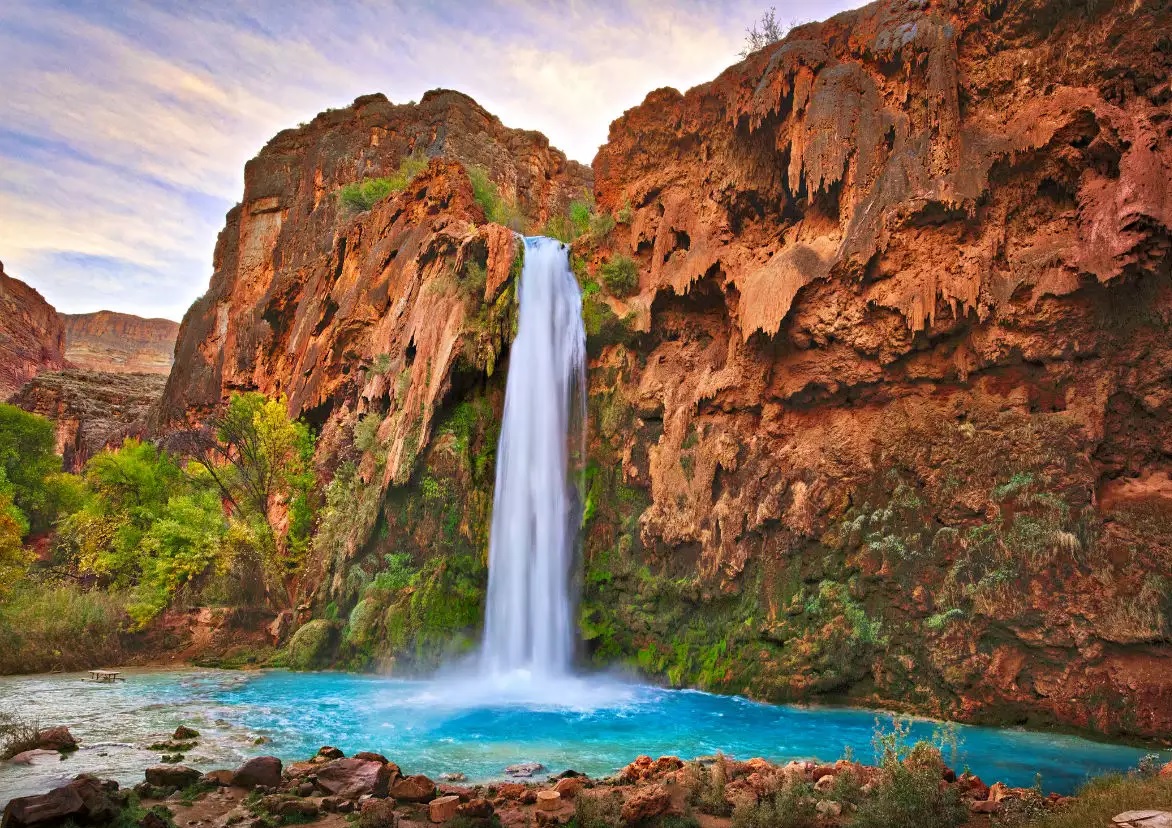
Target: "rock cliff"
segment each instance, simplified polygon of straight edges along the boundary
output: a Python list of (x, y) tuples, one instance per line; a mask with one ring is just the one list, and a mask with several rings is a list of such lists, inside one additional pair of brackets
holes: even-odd
[[(445, 89), (428, 92), (418, 104), (393, 105), (382, 94), (359, 98), (349, 107), (322, 113), (305, 127), (280, 133), (246, 166), (243, 202), (231, 211), (217, 244), (210, 289), (184, 317), (176, 352), (177, 366), (170, 379), (159, 414), (160, 424), (196, 419), (218, 405), (233, 388), (287, 394), (294, 411), (318, 411), (312, 418), (319, 426), (341, 397), (340, 386), (357, 387), (349, 370), (384, 353), (401, 365), (410, 337), (393, 354), (373, 330), (415, 311), (415, 273), (443, 251), (427, 250), (423, 232), (403, 223), (420, 216), (417, 205), (348, 217), (337, 195), (344, 185), (393, 174), (410, 154), (456, 161), (484, 171), (506, 201), (517, 206), (527, 222), (539, 226), (591, 186), (589, 169), (568, 160), (538, 133), (507, 128), (468, 97)], [(473, 204), (466, 174), (462, 184), (445, 183), (442, 195), (425, 188), (412, 191), (427, 204), (423, 214), (442, 231), (448, 208), (468, 222), (484, 222), (484, 211)], [(421, 325), (420, 339), (437, 334), (438, 319)], [(397, 222), (402, 237), (391, 243), (382, 236)], [(458, 205), (449, 205), (451, 185), (461, 194)], [(494, 254), (509, 234), (492, 236)]]
[(72, 365), (86, 371), (125, 373), (170, 374), (174, 349), (179, 324), (167, 319), (145, 319), (137, 316), (109, 311), (99, 311), (85, 314), (61, 314), (65, 329), (65, 357)]
[(64, 327), (55, 309), (35, 290), (24, 283), (6, 274), (0, 263), (0, 400), (6, 400), (28, 380), (42, 370), (59, 370), (66, 366)]
[[(626, 218), (596, 260), (625, 253), (639, 264), (639, 292), (613, 308), (636, 328), (628, 344), (607, 348), (593, 377), (596, 396), (608, 395), (599, 453), (623, 459), (621, 482), (648, 498), (627, 543), (651, 574), (597, 572), (603, 587), (588, 591), (587, 617), (599, 648), (637, 653), (641, 665), (672, 678), (779, 699), (830, 693), (979, 720), (1054, 721), (1116, 732), (1160, 734), (1172, 727), (1172, 476), (1172, 283), (1169, 278), (1172, 152), (1169, 114), (1172, 16), (1163, 3), (883, 2), (799, 29), (687, 94), (661, 89), (615, 122), (594, 163), (598, 203)], [(590, 549), (595, 559), (624, 538), (617, 533)]]
[[(887, 0), (797, 30), (687, 94), (660, 89), (616, 122), (594, 162), (594, 196), (618, 225), (574, 242), (574, 263), (585, 291), (591, 365), (591, 444), (586, 476), (582, 623), (586, 658), (628, 662), (663, 680), (776, 700), (830, 697), (986, 721), (1052, 724), (1149, 737), (1172, 732), (1172, 277), (1170, 273), (1172, 12), (1158, 2), (999, 0), (983, 3)], [(461, 162), (482, 166), (538, 227), (590, 178), (535, 135), (507, 130), (465, 97), (442, 91), (406, 107), (372, 96), (277, 137), (246, 169), (245, 195), (219, 238), (211, 287), (185, 318), (157, 426), (200, 419), (236, 388), (287, 394), (291, 409), (320, 429), (321, 467), (333, 473), (316, 545), (317, 611), (341, 629), (338, 658), (349, 664), (425, 660), (468, 643), (478, 620), (502, 371), (511, 329), (512, 235), (486, 219)], [(335, 190), (368, 174), (387, 175), (419, 148), (436, 158), (407, 188), (355, 217), (340, 215)], [(637, 284), (629, 291), (607, 276), (631, 260)]]
[(12, 403), (26, 410), (46, 417), (54, 422), (56, 433), (56, 452), (62, 455), (66, 471), (78, 472), (89, 458), (106, 447), (120, 445), (124, 437), (143, 437), (146, 432), (147, 416), (160, 397), (166, 378), (149, 372), (144, 374), (69, 370), (42, 372), (27, 382), (11, 399)]

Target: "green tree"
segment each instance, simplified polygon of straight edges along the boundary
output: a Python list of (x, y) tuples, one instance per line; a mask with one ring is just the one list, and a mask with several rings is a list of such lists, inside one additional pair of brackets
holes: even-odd
[(22, 540), (28, 529), (28, 524), (20, 510), (14, 506), (10, 492), (0, 492), (0, 600), (3, 600), (13, 587), (23, 576), (28, 567), (32, 557), (23, 547)]
[(213, 425), (214, 439), (203, 439), (203, 449), (194, 455), (231, 505), (236, 516), (251, 533), (269, 580), (283, 589), (288, 607), (297, 604), (314, 522), (313, 496), (315, 479), (312, 465), (314, 438), (306, 424), (289, 418), (286, 397), (270, 399), (261, 394), (253, 392), (233, 394), (225, 411)]
[(169, 454), (148, 443), (128, 438), (118, 450), (107, 450), (92, 458), (83, 472), (88, 489), (83, 505), (59, 523), (62, 544), (73, 550), (78, 572), (97, 576), (105, 587), (130, 590), (129, 612), (138, 627), (144, 626), (175, 599), (180, 591), (225, 565), (227, 522), (220, 499), (210, 481), (186, 473)]
[(26, 533), (40, 534), (49, 530), (57, 516), (60, 495), (54, 481), (62, 470), (62, 459), (55, 452), (55, 436), (53, 424), (46, 418), (26, 412), (16, 406), (0, 403), (0, 469), (5, 489), (10, 495), (13, 503), (27, 521)]

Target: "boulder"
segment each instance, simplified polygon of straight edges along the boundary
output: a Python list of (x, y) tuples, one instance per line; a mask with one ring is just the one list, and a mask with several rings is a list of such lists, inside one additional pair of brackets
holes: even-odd
[(145, 780), (149, 785), (160, 788), (185, 788), (199, 781), (202, 775), (200, 771), (183, 765), (160, 765), (147, 768), (145, 772)]
[(460, 803), (456, 810), (457, 815), (470, 820), (489, 820), (493, 817), (495, 809), (493, 805), (486, 799), (482, 798), (476, 798), (469, 801)]
[(429, 804), (429, 817), (432, 823), (443, 823), (453, 819), (456, 815), (460, 800), (458, 796), (443, 796), (432, 800)]
[(385, 763), (353, 757), (332, 760), (316, 768), (316, 784), (329, 794), (349, 799), (357, 799), (363, 796), (386, 796), (391, 783), (397, 778), (397, 768), (389, 763)]
[(279, 758), (271, 756), (263, 756), (250, 759), (235, 770), (232, 777), (231, 786), (249, 789), (259, 787), (276, 787), (280, 785), (282, 777), (282, 763)]
[(461, 786), (446, 784), (437, 784), (437, 796), (456, 796), (463, 802), (467, 802), (474, 798), (474, 793), (473, 789)]
[(1118, 814), (1112, 818), (1113, 825), (1119, 828), (1172, 828), (1172, 812), (1160, 810), (1133, 810)]
[(539, 811), (557, 811), (561, 806), (562, 802), (561, 795), (555, 791), (546, 790), (537, 792), (536, 797), (536, 804)]
[(545, 770), (545, 766), (536, 762), (524, 762), (505, 767), (505, 773), (510, 776), (516, 778), (529, 778), (538, 773)]
[[(376, 761), (382, 764), (391, 764), (387, 758), (381, 754), (367, 751), (363, 751), (355, 754), (353, 758), (369, 761)], [(342, 757), (334, 757), (338, 759)]]
[(197, 739), (200, 735), (198, 731), (183, 725), (179, 725), (170, 738), (174, 741), (183, 742)]
[(388, 792), (396, 801), (422, 803), (428, 802), (434, 798), (436, 793), (436, 785), (432, 780), (423, 775), (413, 775), (396, 780), (392, 783)]
[(836, 777), (832, 774), (827, 774), (818, 778), (814, 785), (814, 789), (819, 792), (827, 792), (833, 788), (836, 780)]
[(69, 820), (78, 823), (105, 823), (111, 821), (119, 811), (120, 803), (114, 801), (110, 795), (118, 789), (117, 783), (100, 781), (91, 776), (83, 775), (68, 784), (41, 795), (19, 797), (10, 801), (5, 808), (0, 825), (4, 828), (27, 828), (57, 825)]
[(840, 803), (832, 800), (821, 800), (816, 803), (816, 809), (819, 814), (828, 819), (838, 818), (842, 812), (842, 807)]
[(553, 789), (564, 799), (573, 799), (584, 786), (582, 779), (578, 777), (565, 777), (558, 780)]
[(224, 769), (218, 769), (206, 773), (200, 778), (199, 782), (204, 785), (220, 787), (226, 787), (232, 785), (234, 775), (235, 771)]
[(642, 755), (624, 768), (620, 775), (620, 782), (631, 783), (656, 779), (683, 767), (683, 762), (677, 757), (667, 755), (653, 761), (649, 756)]
[(322, 746), (318, 751), (316, 755), (325, 759), (331, 760), (344, 758), (345, 754), (339, 748), (332, 746)]
[[(359, 825), (363, 828), (394, 828), (398, 823), (398, 815), (394, 812), (395, 804), (393, 800), (377, 798), (371, 798), (361, 802)], [(342, 809), (347, 807), (353, 810), (354, 804), (347, 800), (342, 800), (336, 807), (337, 812), (347, 812)], [(325, 804), (323, 799), (323, 808)]]
[(53, 750), (61, 752), (70, 752), (78, 750), (78, 744), (66, 726), (59, 726), (40, 731), (37, 738), (37, 747), (42, 749)]
[(1002, 808), (1000, 802), (989, 800), (970, 802), (969, 807), (971, 812), (979, 814), (997, 814)]
[(655, 784), (638, 789), (623, 803), (621, 811), (621, 820), (624, 825), (633, 826), (673, 812), (672, 802), (669, 792), (661, 785)]
[(440, 780), (444, 782), (462, 782), (468, 780), (465, 774), (458, 772), (447, 772), (440, 774)]
[(27, 765), (31, 765), (38, 759), (47, 758), (51, 757), (55, 761), (60, 761), (60, 755), (57, 751), (40, 748), (24, 751), (13, 756), (8, 760), (10, 764)]

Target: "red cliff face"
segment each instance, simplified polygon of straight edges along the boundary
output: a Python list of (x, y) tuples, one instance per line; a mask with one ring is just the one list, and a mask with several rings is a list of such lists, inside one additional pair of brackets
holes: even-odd
[(30, 379), (42, 370), (59, 370), (67, 365), (64, 355), (65, 337), (63, 324), (56, 311), (38, 292), (22, 282), (5, 274), (0, 263), (0, 400), (6, 400)]
[[(668, 681), (774, 700), (831, 697), (993, 722), (1050, 723), (1149, 737), (1172, 732), (1172, 276), (1172, 134), (1169, 120), (1172, 13), (1156, 2), (882, 2), (798, 30), (687, 94), (661, 89), (617, 121), (594, 163), (595, 197), (619, 222), (605, 238), (574, 247), (582, 280), (607, 282), (603, 266), (620, 255), (635, 260), (639, 286), (625, 299), (588, 289), (592, 443), (586, 473), (582, 626), (587, 655), (601, 663), (624, 660)], [(393, 552), (483, 564), (501, 362), (510, 337), (512, 234), (487, 224), (457, 158), (483, 166), (536, 222), (559, 210), (590, 177), (536, 135), (507, 130), (467, 98), (444, 91), (408, 107), (369, 97), (279, 136), (247, 167), (245, 194), (218, 240), (211, 289), (185, 317), (157, 425), (200, 419), (238, 388), (288, 394), (291, 409), (319, 427), (322, 464), (355, 458), (361, 481), (343, 497), (346, 512), (319, 527), (319, 602), (355, 609), (345, 641), (380, 659), (453, 638), (452, 619), (477, 615), (471, 574), (445, 593), (446, 567), (413, 596), (362, 590)], [(414, 149), (440, 157), (403, 192), (350, 219), (338, 214), (338, 186), (391, 171)], [(434, 631), (423, 609), (434, 591), (452, 605)]]
[(125, 437), (144, 437), (148, 413), (161, 394), (166, 379), (155, 373), (102, 372), (69, 369), (62, 371), (45, 371), (32, 378), (11, 399), (12, 403), (26, 410), (46, 417), (55, 423), (56, 452), (62, 456), (65, 470), (79, 472), (87, 460), (106, 447), (117, 447)]
[[(622, 641), (661, 671), (777, 699), (826, 693), (936, 710), (972, 719), (1050, 720), (1151, 735), (1172, 729), (1172, 375), (1171, 188), (1172, 14), (1160, 3), (1003, 2), (958, 4), (926, 1), (877, 3), (794, 32), (687, 94), (661, 89), (615, 122), (593, 165), (599, 204), (625, 218), (596, 260), (627, 253), (640, 265), (638, 296), (610, 304), (636, 328), (629, 341), (602, 354), (593, 391), (629, 405), (631, 421), (610, 440), (627, 484), (648, 492), (634, 544), (653, 568), (698, 579), (693, 616), (723, 618), (749, 596), (748, 632), (730, 626), (728, 643), (646, 627)], [(598, 615), (638, 631), (637, 611)]]
[[(287, 394), (294, 412), (317, 410), (324, 416), (333, 407), (337, 376), (376, 356), (368, 331), (402, 314), (416, 296), (401, 293), (400, 273), (410, 274), (423, 264), (402, 259), (401, 243), (388, 247), (383, 261), (365, 261), (355, 251), (355, 245), (383, 245), (384, 225), (373, 229), (362, 217), (350, 222), (336, 197), (342, 185), (393, 173), (412, 152), (483, 168), (505, 197), (538, 225), (590, 187), (589, 169), (568, 160), (539, 133), (508, 129), (464, 94), (440, 90), (427, 93), (419, 104), (393, 105), (381, 94), (360, 98), (350, 107), (321, 114), (305, 127), (279, 133), (246, 168), (243, 202), (229, 213), (216, 247), (210, 291), (189, 310), (180, 329), (174, 369), (158, 416), (161, 423), (197, 418), (221, 403), (233, 389), (254, 389)], [(483, 222), (483, 212), (474, 207), (460, 217)], [(375, 292), (372, 305), (356, 298)], [(375, 287), (361, 277), (378, 278)], [(441, 177), (455, 175), (443, 167)], [(412, 253), (420, 239), (412, 237)]]
[(165, 319), (145, 319), (134, 315), (105, 311), (83, 314), (62, 314), (66, 337), (65, 355), (69, 362), (80, 369), (99, 372), (169, 374), (171, 369), (175, 342), (179, 327), (178, 323)]

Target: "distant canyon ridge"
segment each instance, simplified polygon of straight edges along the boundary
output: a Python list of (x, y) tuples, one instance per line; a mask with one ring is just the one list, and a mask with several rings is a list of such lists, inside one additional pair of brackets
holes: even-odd
[(0, 263), (0, 398), (52, 419), (56, 426), (58, 452), (63, 455), (67, 469), (76, 470), (105, 445), (120, 443), (123, 436), (144, 434), (149, 408), (157, 402), (172, 364), (179, 324), (167, 319), (150, 319), (109, 311), (80, 314), (60, 314), (36, 290), (6, 272)]
[[(205, 418), (240, 389), (279, 395), (318, 432), (316, 470), (323, 485), (345, 470), (347, 519), (315, 540), (304, 612), (323, 629), (321, 662), (401, 671), (436, 664), (451, 641), (476, 636), (477, 586), (464, 581), (439, 629), (417, 611), (430, 584), (409, 593), (370, 586), (390, 558), (482, 560), (512, 326), (517, 247), (511, 226), (541, 233), (585, 200), (595, 215), (572, 241), (572, 264), (583, 288), (590, 361), (581, 660), (624, 663), (664, 682), (781, 701), (821, 698), (907, 709), (976, 722), (1058, 725), (1118, 736), (1157, 738), (1172, 731), (1172, 203), (1172, 9), (1157, 0), (992, 0), (984, 3), (884, 0), (795, 30), (687, 93), (661, 88), (615, 121), (591, 168), (572, 162), (538, 133), (508, 128), (466, 95), (438, 89), (407, 105), (374, 94), (276, 135), (246, 167), (244, 191), (218, 238), (209, 290), (184, 316), (170, 373), (144, 376), (133, 427), (156, 437)], [(163, 329), (114, 315), (65, 320), (25, 285), (5, 277), (2, 380), (19, 404), (55, 417), (76, 462), (102, 438), (61, 423), (99, 394), (70, 372), (71, 359), (109, 371), (161, 369)], [(418, 174), (381, 199), (349, 207), (338, 194), (366, 179), (392, 179), (410, 158), (423, 158)], [(512, 210), (507, 220), (486, 206), (482, 175)]]

